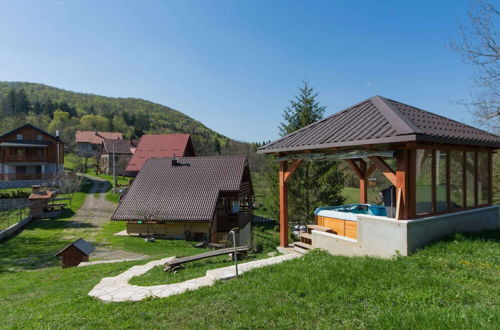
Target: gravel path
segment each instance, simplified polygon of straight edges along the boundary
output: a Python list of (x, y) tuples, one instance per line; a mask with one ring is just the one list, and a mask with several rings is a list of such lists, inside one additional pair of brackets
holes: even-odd
[[(92, 181), (92, 186), (88, 194), (84, 203), (72, 218), (71, 227), (66, 230), (70, 235), (79, 234), (87, 240), (91, 242), (95, 242), (94, 237), (99, 233), (101, 229), (110, 219), (117, 206), (117, 205), (106, 200), (106, 193), (109, 189), (110, 183), (106, 180), (100, 178), (87, 176), (88, 179)], [(95, 244), (96, 249), (90, 256), (91, 259), (102, 259), (106, 260), (125, 259), (134, 259), (148, 257), (143, 255), (121, 250), (116, 250)]]

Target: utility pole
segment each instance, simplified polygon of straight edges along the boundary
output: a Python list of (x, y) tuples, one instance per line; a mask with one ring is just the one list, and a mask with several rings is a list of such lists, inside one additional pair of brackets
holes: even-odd
[(236, 277), (237, 279), (239, 275), (238, 272), (238, 264), (237, 260), (238, 260), (237, 250), (236, 237), (236, 233), (238, 230), (237, 228), (233, 228), (232, 230), (231, 228), (230, 234), (232, 234), (233, 240), (233, 244), (234, 250), (233, 255), (235, 263), (235, 269)]
[(112, 155), (113, 161), (113, 191), (115, 195), (116, 193), (116, 187), (117, 183), (116, 176), (115, 157), (115, 146), (113, 142), (112, 152), (113, 151)]

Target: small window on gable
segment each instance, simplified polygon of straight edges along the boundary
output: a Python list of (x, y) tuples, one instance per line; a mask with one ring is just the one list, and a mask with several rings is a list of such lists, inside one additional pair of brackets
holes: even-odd
[(41, 135), (37, 135), (37, 139), (38, 141), (42, 141), (43, 140), (43, 136)]
[(16, 137), (17, 140), (22, 140), (23, 139), (23, 135), (21, 134), (17, 134)]

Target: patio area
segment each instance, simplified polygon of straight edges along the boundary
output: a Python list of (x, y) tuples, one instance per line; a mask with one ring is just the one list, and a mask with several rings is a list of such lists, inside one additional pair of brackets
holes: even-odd
[[(498, 206), (492, 206), (492, 154), (500, 145), (500, 137), (453, 120), (386, 98), (375, 96), (261, 147), (258, 152), (274, 154), (279, 165), (280, 219), (280, 245), (288, 247), (288, 182), (302, 162), (331, 160), (346, 161), (359, 179), (359, 204), (321, 207), (315, 211), (316, 224), (308, 226), (307, 232), (302, 233), (300, 242), (293, 244), (301, 252), (315, 248), (321, 248), (338, 255), (369, 255), (383, 257), (409, 254), (428, 243), (456, 232), (471, 232), (499, 228)], [(384, 205), (367, 204), (368, 180), (375, 171), (380, 171), (388, 181), (391, 189), (384, 196)]]

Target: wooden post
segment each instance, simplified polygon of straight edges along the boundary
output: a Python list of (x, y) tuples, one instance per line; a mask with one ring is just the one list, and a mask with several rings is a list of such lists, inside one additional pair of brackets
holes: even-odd
[(362, 175), (360, 178), (360, 203), (365, 204), (367, 203), (368, 187), (367, 182), (368, 184), (368, 179), (366, 176), (367, 166), (366, 162), (362, 159), (360, 159), (360, 164), (359, 168)]
[(285, 181), (285, 176), (288, 166), (287, 161), (282, 161), (279, 165), (279, 191), (280, 197), (279, 195), (280, 211), (280, 246), (284, 247), (288, 247), (288, 189), (287, 184)]
[(409, 219), (409, 203), (408, 188), (409, 156), (409, 150), (401, 150), (397, 157), (396, 172), (396, 203), (397, 207), (396, 214), (396, 219), (400, 220), (403, 219)]

